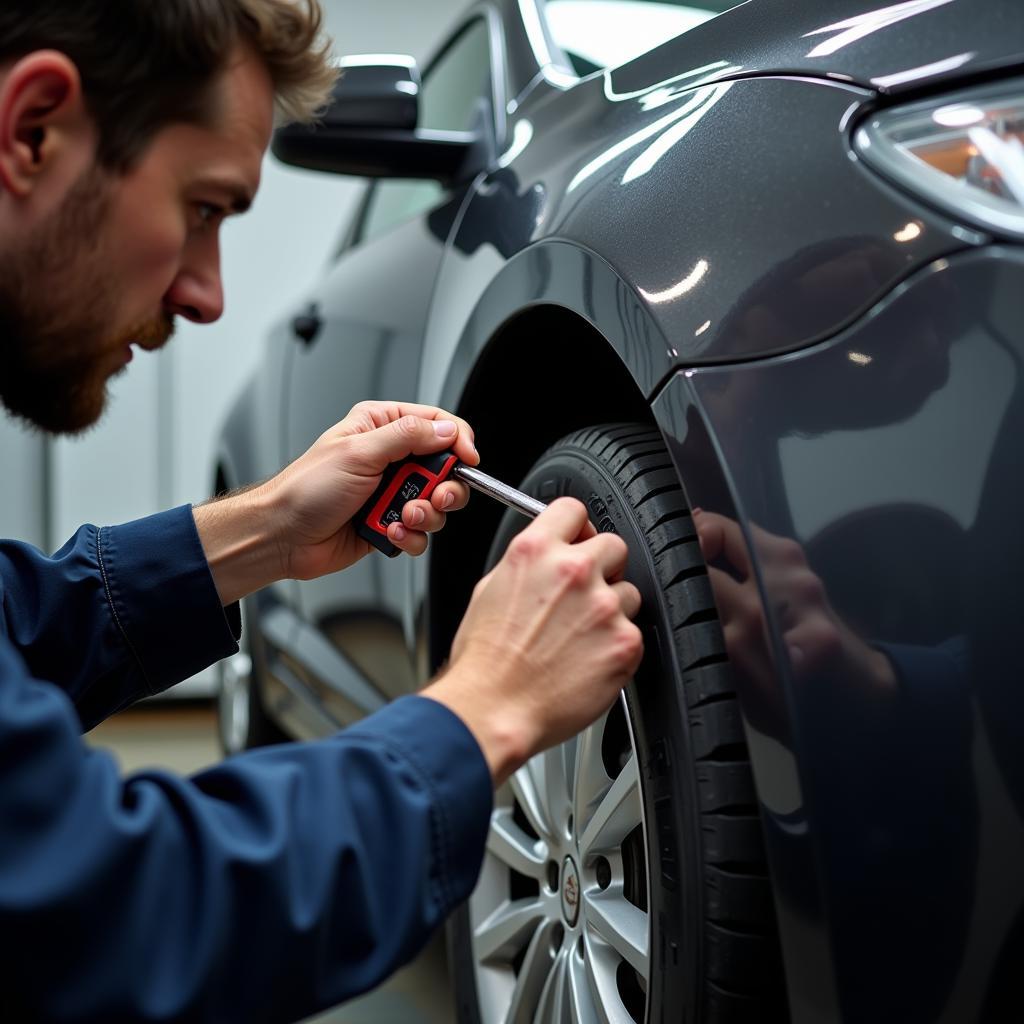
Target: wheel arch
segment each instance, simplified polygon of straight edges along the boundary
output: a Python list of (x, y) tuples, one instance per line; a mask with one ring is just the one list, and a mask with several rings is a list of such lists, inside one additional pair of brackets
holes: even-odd
[[(649, 402), (618, 351), (600, 331), (582, 315), (566, 307), (547, 302), (525, 308), (505, 320), (480, 352), (453, 408), (473, 425), (485, 471), (512, 484), (518, 483), (545, 450), (571, 431), (600, 422), (627, 421), (657, 426)], [(429, 588), (429, 654), (432, 672), (443, 662), (476, 582), (483, 576), (487, 552), (503, 511), (502, 505), (477, 495), (459, 516), (458, 530), (440, 533), (432, 541)]]

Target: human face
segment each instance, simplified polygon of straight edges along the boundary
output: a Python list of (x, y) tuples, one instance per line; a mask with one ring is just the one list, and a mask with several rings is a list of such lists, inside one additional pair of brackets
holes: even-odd
[(273, 86), (260, 59), (240, 51), (216, 85), (213, 117), (207, 125), (175, 124), (160, 131), (139, 160), (126, 174), (112, 174), (93, 166), (80, 177), (57, 208), (34, 225), (22, 242), (8, 248), (0, 262), (0, 396), (10, 410), (49, 432), (74, 433), (98, 421), (106, 404), (108, 383), (132, 358), (132, 345), (151, 351), (167, 343), (178, 315), (203, 324), (217, 320), (223, 311), (218, 232), (225, 218), (249, 207), (259, 184), (261, 164), (272, 130)]

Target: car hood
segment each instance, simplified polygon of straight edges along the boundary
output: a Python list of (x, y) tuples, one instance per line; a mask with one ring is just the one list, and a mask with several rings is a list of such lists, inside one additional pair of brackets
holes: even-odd
[(1024, 66), (1024, 2), (1000, 0), (908, 0), (888, 5), (869, 0), (819, 0), (806, 4), (750, 0), (743, 4), (609, 73), (614, 93), (636, 93), (683, 77), (703, 80), (744, 75), (786, 74), (825, 78), (862, 85), (884, 93), (896, 93), (992, 71)]

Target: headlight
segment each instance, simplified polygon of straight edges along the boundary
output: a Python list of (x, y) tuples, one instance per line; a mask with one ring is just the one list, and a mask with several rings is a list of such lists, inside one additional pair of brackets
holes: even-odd
[(957, 217), (1000, 233), (1024, 238), (1024, 83), (1018, 82), (988, 87), (878, 113), (856, 131), (853, 144), (860, 155), (882, 173)]

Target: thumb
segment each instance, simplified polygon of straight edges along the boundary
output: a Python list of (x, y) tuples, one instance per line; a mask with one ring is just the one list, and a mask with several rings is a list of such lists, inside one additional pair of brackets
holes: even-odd
[(407, 415), (381, 427), (360, 435), (361, 446), (369, 468), (374, 472), (381, 473), (391, 463), (400, 461), (410, 455), (432, 453), (453, 446), (458, 434), (458, 425), (450, 420), (434, 420), (412, 415)]

